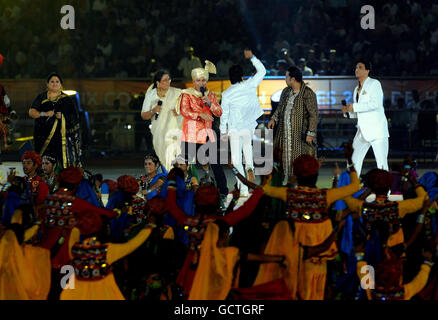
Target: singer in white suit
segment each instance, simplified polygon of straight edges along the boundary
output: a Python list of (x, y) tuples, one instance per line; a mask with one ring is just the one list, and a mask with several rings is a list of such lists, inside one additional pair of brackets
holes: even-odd
[[(243, 68), (239, 65), (233, 65), (229, 70), (230, 79), (232, 86), (223, 92), (221, 104), (223, 111), (220, 123), (221, 140), (224, 141), (229, 137), (232, 162), (235, 168), (244, 176), (242, 156), (242, 150), (245, 161), (245, 167), (249, 181), (255, 181), (252, 143), (252, 139), (257, 123), (257, 119), (263, 114), (257, 94), (257, 88), (266, 74), (266, 70), (261, 61), (254, 56), (251, 50), (244, 50), (244, 54), (245, 58), (250, 60), (256, 70), (256, 74), (250, 79), (243, 81)], [(237, 183), (242, 197), (248, 196), (248, 187), (242, 183), (237, 178)]]
[(371, 70), (370, 62), (359, 60), (356, 65), (355, 74), (359, 82), (354, 91), (353, 98), (355, 103), (346, 105), (342, 109), (344, 113), (349, 112), (350, 118), (357, 118), (357, 132), (353, 141), (353, 146), (354, 152), (352, 158), (353, 164), (359, 176), (360, 174), (364, 158), (371, 145), (374, 153), (378, 168), (388, 170), (388, 162), (387, 160), (389, 148), (389, 139), (388, 123), (384, 112), (383, 101), (383, 92), (381, 84), (378, 80), (368, 77)]

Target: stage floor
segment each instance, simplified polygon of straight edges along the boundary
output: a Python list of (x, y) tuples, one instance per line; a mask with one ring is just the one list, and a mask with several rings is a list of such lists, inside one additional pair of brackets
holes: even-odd
[[(142, 161), (140, 159), (139, 164), (133, 164), (129, 166), (122, 164), (114, 164), (108, 167), (108, 162), (104, 165), (91, 164), (86, 167), (92, 174), (101, 173), (105, 179), (110, 179), (115, 180), (120, 176), (124, 174), (128, 174), (138, 178), (139, 176), (144, 174), (144, 169), (142, 165)], [(321, 188), (330, 188), (332, 183), (333, 174), (333, 170), (335, 167), (334, 162), (330, 161), (331, 162), (324, 163), (322, 168), (320, 170), (317, 186)], [(229, 167), (224, 165), (224, 170), (227, 180), (229, 190), (231, 191), (234, 187), (236, 180)], [(370, 169), (374, 168), (376, 162), (366, 161), (363, 166), (362, 173), (366, 173)], [(434, 169), (420, 167), (417, 171), (420, 177), (426, 172)], [(345, 167), (345, 161), (341, 162), (337, 162), (341, 170)], [(256, 175), (256, 183), (260, 183), (260, 178)], [(203, 175), (202, 170), (197, 171), (202, 176)]]

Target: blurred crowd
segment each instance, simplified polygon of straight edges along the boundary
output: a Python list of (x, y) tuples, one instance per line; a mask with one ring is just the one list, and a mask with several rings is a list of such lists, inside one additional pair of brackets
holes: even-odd
[[(183, 78), (185, 65), (203, 63), (205, 59), (213, 61), (218, 67), (217, 77), (226, 78), (229, 66), (240, 61), (240, 51), (247, 46), (253, 48), (262, 59), (268, 70), (268, 75), (283, 75), (287, 66), (293, 64), (299, 66), (305, 75), (352, 75), (354, 63), (358, 57), (366, 57), (374, 63), (374, 76), (409, 76), (438, 74), (438, 65), (433, 57), (437, 56), (438, 30), (438, 5), (429, 0), (400, 2), (392, 0), (382, 3), (375, 1), (316, 0), (302, 1), (261, 0), (245, 1), (222, 0), (214, 2), (205, 0), (169, 1), (74, 0), (69, 2), (75, 9), (75, 30), (63, 30), (60, 25), (61, 18), (66, 14), (60, 14), (60, 5), (53, 1), (33, 2), (18, 0), (3, 7), (0, 14), (2, 39), (0, 51), (5, 58), (0, 74), (1, 78), (41, 78), (54, 69), (68, 78), (83, 78), (98, 77), (121, 78), (133, 77), (148, 78), (157, 70), (163, 67), (168, 68), (176, 78)], [(362, 30), (360, 22), (361, 18), (360, 10), (362, 5), (373, 5), (375, 12), (375, 29)], [(246, 73), (252, 73), (248, 63)]]

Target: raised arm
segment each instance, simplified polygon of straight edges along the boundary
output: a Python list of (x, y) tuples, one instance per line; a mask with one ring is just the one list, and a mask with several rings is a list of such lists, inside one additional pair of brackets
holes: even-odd
[(424, 224), (425, 216), (431, 205), (431, 203), (429, 199), (425, 199), (423, 203), (423, 205), (422, 212), (418, 215), (417, 220), (417, 224), (412, 235), (411, 236), (408, 241), (405, 242), (405, 249), (412, 245), (416, 240), (420, 234), (423, 228)]
[[(329, 206), (334, 202), (336, 201), (352, 195), (361, 189), (360, 184), (356, 171), (351, 171), (350, 174), (351, 183), (350, 184), (343, 187), (338, 188), (334, 188), (327, 190), (327, 205)], [(343, 200), (347, 202), (345, 199)]]
[(72, 206), (72, 212), (79, 212), (87, 210), (96, 212), (97, 213), (111, 218), (116, 216), (116, 213), (112, 210), (96, 207), (84, 200), (79, 198), (76, 198), (73, 203)]
[(107, 261), (109, 265), (113, 264), (114, 262), (131, 253), (135, 250), (146, 241), (150, 234), (153, 228), (148, 227), (143, 229), (132, 239), (125, 243), (119, 244), (109, 243), (108, 248), (107, 257)]
[(398, 202), (399, 204), (399, 214), (402, 219), (406, 214), (413, 213), (421, 209), (425, 198), (428, 199), (428, 195), (424, 189), (409, 172), (408, 174), (408, 178), (414, 187), (417, 195), (417, 197), (413, 199), (403, 200)]
[(242, 175), (239, 172), (233, 165), (234, 164), (229, 164), (230, 167), (233, 173), (241, 182), (247, 186), (252, 189), (255, 189), (260, 186), (256, 184), (252, 182), (251, 182), (248, 180)]
[(176, 200), (176, 188), (172, 187), (169, 185), (168, 189), (168, 193), (166, 199), (166, 207), (169, 213), (176, 219), (177, 223), (181, 225), (184, 224), (188, 216), (183, 210), (178, 207)]
[(25, 242), (31, 239), (37, 234), (39, 227), (39, 225), (33, 225), (33, 226), (25, 230), (24, 235), (24, 239), (23, 241)]
[(351, 196), (349, 196), (343, 199), (347, 205), (349, 209), (360, 216), (361, 211), (363, 202), (365, 201), (358, 199), (357, 199)]
[(229, 204), (226, 210), (224, 215), (226, 215), (233, 211), (235, 206), (237, 203), (240, 196), (240, 190), (236, 188), (235, 188), (232, 193), (233, 196), (232, 199)]
[(233, 211), (225, 216), (219, 218), (226, 222), (231, 226), (235, 225), (236, 224), (242, 220), (246, 218), (253, 212), (257, 205), (261, 197), (263, 196), (264, 192), (262, 188), (259, 188), (255, 189), (251, 197), (240, 207), (237, 210)]
[(255, 56), (254, 56), (250, 50), (245, 51), (249, 51), (252, 57), (250, 59), (251, 63), (252, 63), (256, 70), (256, 74), (251, 78), (247, 80), (247, 84), (252, 87), (258, 87), (258, 86), (261, 82), (266, 74), (266, 70), (262, 62)]
[(285, 203), (287, 200), (287, 192), (288, 188), (286, 187), (279, 187), (271, 186), (270, 183), (272, 179), (272, 177), (271, 175), (266, 184), (263, 185), (263, 189), (266, 195), (272, 198), (283, 200)]
[(286, 202), (287, 194), (287, 187), (274, 187), (270, 185), (272, 179), (272, 175), (270, 175), (266, 182), (263, 186), (260, 186), (254, 183), (249, 181), (243, 176), (239, 173), (237, 169), (234, 168), (232, 164), (230, 164), (231, 169), (232, 167), (232, 171), (242, 182), (242, 183), (249, 187), (249, 188), (254, 189), (261, 187), (266, 195), (270, 197), (280, 199)]
[[(360, 183), (355, 169), (352, 160), (353, 149), (351, 143), (345, 143), (344, 146), (344, 151), (346, 159), (347, 159), (348, 167), (350, 170), (350, 184), (346, 186), (338, 188), (334, 188), (327, 190), (327, 205), (329, 206), (336, 201), (352, 195), (356, 192), (360, 190)], [(350, 206), (349, 208), (354, 211)]]

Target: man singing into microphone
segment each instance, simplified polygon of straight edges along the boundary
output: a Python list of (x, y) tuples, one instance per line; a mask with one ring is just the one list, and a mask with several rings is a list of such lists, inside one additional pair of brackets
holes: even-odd
[[(209, 77), (209, 73), (216, 73), (216, 69), (213, 63), (207, 60), (204, 68), (194, 68), (191, 73), (194, 87), (183, 90), (177, 105), (176, 109), (183, 117), (183, 130), (181, 138), (181, 151), (184, 158), (190, 163), (198, 163), (200, 159), (197, 156), (197, 152), (200, 147), (207, 144), (209, 151), (217, 150), (217, 140), (212, 129), (213, 115), (220, 118), (222, 114), (222, 109), (215, 94), (207, 89), (207, 84)], [(223, 169), (219, 163), (218, 156), (214, 161), (209, 161), (213, 171), (218, 189), (221, 195), (223, 201), (228, 194), (227, 181)], [(203, 168), (207, 177), (209, 177), (208, 163)], [(212, 155), (206, 154), (210, 160)]]
[(354, 103), (342, 107), (342, 112), (349, 112), (351, 118), (357, 118), (357, 132), (354, 138), (353, 145), (354, 151), (352, 157), (353, 164), (359, 176), (360, 176), (363, 160), (371, 145), (373, 149), (378, 168), (388, 170), (388, 164), (387, 159), (389, 147), (389, 139), (388, 125), (383, 106), (383, 93), (381, 84), (378, 80), (368, 77), (372, 67), (368, 61), (360, 60), (356, 64), (355, 74), (358, 82), (353, 95)]

